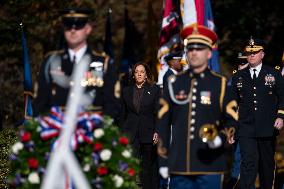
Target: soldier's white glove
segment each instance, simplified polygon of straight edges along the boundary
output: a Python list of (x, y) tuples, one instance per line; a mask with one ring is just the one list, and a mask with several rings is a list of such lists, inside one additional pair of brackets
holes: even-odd
[(208, 144), (209, 148), (214, 149), (218, 148), (222, 145), (222, 141), (220, 136), (216, 136), (214, 140), (212, 141), (208, 141)]
[(165, 179), (166, 179), (170, 176), (169, 175), (168, 167), (160, 167), (159, 170), (160, 175)]

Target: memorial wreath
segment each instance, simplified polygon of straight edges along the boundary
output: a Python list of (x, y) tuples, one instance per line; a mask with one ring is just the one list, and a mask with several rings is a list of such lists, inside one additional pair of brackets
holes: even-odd
[[(70, 146), (78, 160), (86, 177), (93, 188), (125, 188), (130, 189), (137, 188), (136, 181), (139, 164), (138, 160), (132, 156), (132, 150), (127, 137), (121, 134), (117, 126), (113, 125), (113, 120), (109, 117), (103, 116), (99, 113), (89, 112), (78, 113), (76, 130), (74, 133), (70, 142)], [(59, 136), (63, 126), (64, 114), (59, 107), (53, 107), (50, 114), (26, 121), (19, 133), (19, 140), (12, 146), (12, 150), (10, 158), (11, 168), (11, 172), (8, 178), (8, 182), (11, 188), (17, 188), (28, 189), (39, 188), (46, 170), (47, 163), (52, 150), (56, 148), (60, 145)], [(70, 184), (72, 187), (72, 178)]]

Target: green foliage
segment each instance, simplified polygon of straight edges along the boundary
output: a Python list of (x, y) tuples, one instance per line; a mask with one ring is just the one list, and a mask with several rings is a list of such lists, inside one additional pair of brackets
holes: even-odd
[(0, 171), (0, 188), (4, 189), (8, 188), (5, 181), (6, 181), (6, 178), (10, 171), (8, 164), (9, 164), (9, 159), (10, 149), (11, 145), (17, 140), (16, 131), (12, 129), (6, 129), (2, 131), (0, 131)]

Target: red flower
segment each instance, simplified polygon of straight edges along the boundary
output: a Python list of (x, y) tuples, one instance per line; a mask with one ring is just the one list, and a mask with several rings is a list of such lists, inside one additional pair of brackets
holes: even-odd
[(135, 170), (131, 168), (129, 168), (127, 172), (128, 172), (129, 176), (134, 176), (135, 174)]
[(37, 169), (38, 167), (38, 160), (34, 158), (29, 158), (28, 160), (28, 164), (31, 169)]
[(21, 141), (24, 142), (28, 142), (31, 138), (31, 133), (29, 132), (25, 132), (21, 134)]
[(119, 143), (123, 145), (127, 145), (129, 142), (127, 137), (120, 137), (119, 139)]
[(96, 151), (101, 151), (103, 147), (104, 146), (100, 143), (95, 143), (93, 147), (93, 150)]
[(97, 173), (101, 176), (103, 176), (107, 174), (108, 173), (108, 169), (105, 167), (100, 167), (97, 169)]

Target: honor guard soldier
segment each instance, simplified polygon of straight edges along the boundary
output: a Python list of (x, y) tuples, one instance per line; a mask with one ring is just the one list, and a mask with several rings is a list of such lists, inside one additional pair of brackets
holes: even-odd
[[(168, 82), (168, 86), (165, 86), (163, 98), (160, 99), (161, 108), (158, 114), (158, 133), (160, 137), (158, 147), (158, 152), (162, 166), (159, 170), (160, 174), (164, 177), (170, 176), (170, 189), (183, 189), (187, 188), (202, 189), (210, 189), (221, 188), (222, 184), (222, 175), (226, 168), (226, 163), (224, 143), (226, 138), (224, 134), (228, 135), (233, 135), (234, 129), (228, 126), (236, 123), (237, 115), (234, 106), (237, 102), (229, 102), (227, 97), (226, 82), (226, 78), (208, 69), (208, 61), (212, 55), (212, 46), (216, 43), (217, 37), (216, 33), (208, 28), (200, 25), (192, 25), (184, 28), (181, 33), (184, 42), (189, 69), (176, 75), (169, 77)], [(224, 124), (225, 116), (228, 122)], [(227, 125), (226, 129), (224, 125)]]
[(169, 67), (167, 71), (163, 77), (163, 86), (166, 85), (167, 85), (168, 77), (174, 74), (175, 75), (182, 71), (183, 68), (181, 63), (180, 62), (182, 58), (183, 54), (182, 51), (176, 51), (178, 52), (174, 52), (170, 53), (164, 57), (164, 59), (167, 63)]
[[(177, 52), (172, 52), (165, 56), (164, 59), (166, 63), (167, 61), (168, 67), (169, 65), (168, 69), (163, 77), (163, 89), (165, 89), (165, 85), (168, 85), (168, 79), (171, 75), (175, 75), (179, 73), (183, 70), (183, 66), (182, 66), (181, 62), (180, 62), (183, 56), (183, 51), (175, 51)], [(164, 189), (168, 188), (168, 179), (160, 178), (160, 189)]]
[[(284, 110), (284, 86), (283, 79), (279, 70), (274, 69), (264, 65), (262, 61), (265, 55), (262, 41), (251, 38), (248, 42), (245, 50), (249, 66), (239, 71), (233, 75), (232, 82), (232, 94), (238, 105), (238, 113), (239, 117), (236, 135), (240, 146), (241, 159), (240, 176), (240, 188), (245, 189), (253, 189), (257, 173), (259, 173), (260, 184), (260, 188), (272, 188), (274, 183), (275, 167), (274, 155), (275, 153), (275, 139), (278, 132), (283, 126)], [(235, 142), (232, 138), (231, 143)]]
[(88, 37), (92, 31), (92, 27), (89, 21), (89, 16), (93, 11), (86, 8), (70, 8), (62, 11), (62, 19), (64, 31), (64, 36), (66, 41), (67, 47), (61, 50), (48, 53), (42, 65), (38, 77), (38, 87), (34, 103), (35, 115), (36, 116), (40, 113), (44, 113), (48, 111), (51, 106), (65, 106), (67, 102), (67, 99), (70, 87), (72, 84), (71, 76), (74, 70), (75, 64), (79, 64), (84, 56), (90, 56), (89, 68), (85, 75), (85, 77), (81, 84), (85, 89), (86, 93), (93, 99), (93, 110), (103, 111), (103, 112), (114, 117), (113, 105), (115, 100), (114, 93), (114, 88), (112, 80), (114, 76), (107, 73), (110, 69), (108, 64), (109, 58), (105, 53), (98, 53), (90, 48), (87, 42)]

